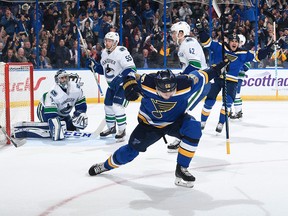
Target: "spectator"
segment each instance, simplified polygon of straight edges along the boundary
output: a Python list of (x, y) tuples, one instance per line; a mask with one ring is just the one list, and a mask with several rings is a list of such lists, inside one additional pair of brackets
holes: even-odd
[(287, 70), (288, 66), (288, 49), (285, 49), (282, 54), (283, 55), (282, 59), (283, 57), (282, 61), (283, 59), (283, 68), (286, 68)]
[[(99, 35), (100, 28), (102, 21), (103, 20), (99, 18), (99, 15), (97, 11), (94, 11), (92, 19), (93, 26), (92, 29), (94, 36), (96, 44), (98, 41), (99, 43), (98, 37)], [(102, 43), (104, 41), (99, 42)]]
[(24, 47), (23, 45), (24, 52), (24, 56), (28, 59), (30, 57), (32, 50), (30, 41), (27, 39), (24, 41)]
[(142, 14), (143, 19), (143, 23), (146, 27), (147, 32), (150, 33), (151, 33), (151, 30), (153, 26), (153, 19), (154, 15), (155, 15), (153, 10), (150, 8), (150, 4), (147, 2), (145, 5), (145, 9)]
[(154, 61), (156, 60), (156, 56), (157, 54), (156, 50), (152, 51), (149, 55), (149, 51), (147, 49), (143, 49), (142, 54), (136, 54), (133, 56), (135, 64), (137, 68), (145, 68), (143, 69), (151, 68), (155, 68), (157, 67)]
[(28, 62), (28, 60), (25, 56), (25, 52), (23, 48), (21, 47), (20, 47), (17, 52), (16, 59), (17, 57), (17, 62)]
[(90, 25), (90, 21), (88, 20), (86, 20), (85, 23), (82, 33), (83, 39), (84, 37), (87, 42), (88, 43), (92, 43), (94, 44), (95, 42), (94, 35), (92, 31), (92, 29)]
[(186, 1), (185, 0), (179, 10), (179, 15), (180, 15), (179, 17), (181, 21), (185, 21), (186, 20), (186, 16), (190, 16), (192, 15), (192, 11), (190, 7)]
[(28, 56), (28, 61), (33, 64), (34, 69), (35, 68), (38, 68), (37, 60), (37, 56), (36, 53), (37, 55), (36, 48), (33, 48), (31, 51), (31, 53), (29, 57)]
[(134, 37), (131, 42), (131, 51), (132, 49), (131, 54), (134, 55), (136, 53), (140, 53), (143, 47), (142, 46), (142, 41), (139, 35), (140, 34), (135, 34)]
[(73, 43), (73, 45), (71, 49), (69, 50), (70, 56), (70, 63), (71, 67), (75, 67), (75, 69), (78, 65), (78, 41), (75, 40)]
[(59, 44), (56, 48), (55, 52), (56, 58), (56, 67), (59, 68), (66, 68), (70, 67), (70, 61), (69, 63), (70, 58), (70, 54), (69, 50), (65, 45), (65, 43), (63, 39), (60, 39)]
[(4, 61), (3, 60), (4, 54), (3, 52), (4, 46), (3, 42), (0, 41), (0, 62)]
[(7, 63), (12, 62), (17, 62), (17, 59), (14, 53), (14, 49), (10, 48), (9, 48), (7, 52), (7, 55), (4, 55), (3, 60), (3, 62)]
[(48, 31), (52, 32), (54, 29), (56, 24), (55, 21), (55, 17), (53, 13), (53, 8), (51, 5), (49, 8), (44, 11), (43, 20), (44, 28)]
[(51, 61), (49, 58), (48, 56), (47, 58), (47, 50), (46, 48), (42, 48), (41, 51), (40, 58), (39, 56), (40, 62), (40, 68), (43, 69), (48, 69), (52, 68)]
[(7, 34), (11, 37), (13, 37), (13, 36), (15, 32), (15, 26), (17, 23), (17, 22), (14, 16), (11, 12), (11, 11), (7, 6), (5, 13), (5, 14), (1, 19), (1, 25), (5, 27), (4, 28)]
[(107, 0), (106, 3), (106, 14), (112, 18), (114, 17), (112, 16), (116, 16), (116, 3), (112, 0)]

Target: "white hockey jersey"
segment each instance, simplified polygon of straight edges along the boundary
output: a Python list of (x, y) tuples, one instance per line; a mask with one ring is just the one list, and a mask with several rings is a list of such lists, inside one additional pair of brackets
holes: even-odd
[(86, 100), (80, 85), (74, 82), (70, 81), (68, 84), (67, 93), (62, 90), (58, 84), (55, 84), (51, 90), (46, 94), (44, 94), (40, 101), (46, 110), (50, 108), (52, 112), (57, 108), (57, 112), (59, 116), (63, 116), (64, 117), (69, 115), (69, 114), (75, 106), (76, 103), (86, 103)]
[(126, 47), (121, 46), (117, 46), (109, 55), (106, 49), (102, 52), (102, 53), (100, 62), (103, 68), (105, 77), (106, 77), (106, 81), (109, 83), (118, 75), (122, 73), (125, 69), (130, 68), (134, 68), (136, 69), (133, 59)]
[(178, 55), (180, 62), (182, 70), (183, 72), (185, 69), (189, 64), (190, 61), (194, 67), (197, 69), (203, 69), (207, 68), (206, 59), (202, 47), (196, 39), (191, 37), (187, 37), (180, 45), (179, 48)]

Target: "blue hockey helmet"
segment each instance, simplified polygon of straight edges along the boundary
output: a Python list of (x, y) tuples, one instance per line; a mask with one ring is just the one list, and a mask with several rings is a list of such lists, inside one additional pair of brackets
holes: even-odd
[(177, 81), (176, 77), (170, 69), (165, 69), (167, 70), (162, 70), (157, 72), (157, 74), (155, 78), (155, 82), (157, 90), (158, 90), (164, 93), (169, 92), (171, 92), (175, 90), (177, 86)]
[(228, 37), (229, 42), (230, 41), (237, 40), (239, 44), (240, 40), (240, 39), (238, 35), (236, 34), (230, 34)]

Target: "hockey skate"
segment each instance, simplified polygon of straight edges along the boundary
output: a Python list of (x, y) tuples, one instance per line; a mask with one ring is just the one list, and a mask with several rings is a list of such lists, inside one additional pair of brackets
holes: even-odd
[(175, 174), (176, 178), (175, 181), (175, 185), (191, 188), (194, 186), (195, 178), (187, 169), (183, 167), (178, 164), (177, 163)]
[(201, 130), (203, 130), (205, 128), (206, 122), (201, 122)]
[(106, 130), (100, 133), (100, 138), (104, 138), (112, 134), (115, 134), (116, 132), (116, 126), (112, 126), (114, 127), (109, 128)]
[(120, 131), (122, 130), (119, 130), (115, 137), (116, 141), (117, 142), (121, 142), (125, 141), (126, 132), (125, 128), (124, 130)]
[(180, 140), (176, 138), (173, 142), (168, 145), (167, 148), (169, 153), (177, 153), (178, 151), (178, 149), (180, 145), (181, 140)]
[(236, 112), (236, 113), (231, 115), (230, 118), (231, 119), (240, 119), (244, 116), (243, 115), (242, 111), (238, 111), (240, 112)]
[(223, 128), (223, 124), (219, 122), (217, 125), (216, 130), (217, 133), (221, 133)]
[(104, 163), (98, 163), (100, 164), (95, 164), (92, 166), (90, 168), (88, 172), (90, 176), (94, 176), (106, 171), (107, 171), (109, 170), (104, 167)]

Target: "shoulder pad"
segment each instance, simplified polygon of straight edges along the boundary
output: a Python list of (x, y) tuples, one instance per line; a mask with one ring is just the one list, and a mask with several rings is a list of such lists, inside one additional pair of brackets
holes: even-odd
[(186, 42), (194, 41), (193, 40), (193, 38), (189, 37), (188, 36), (185, 40), (186, 40)]
[(122, 46), (118, 49), (121, 51), (125, 51), (126, 49), (126, 48)]

